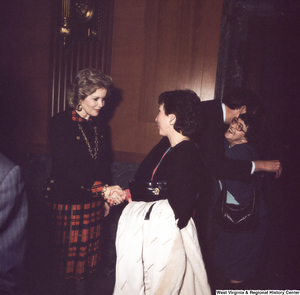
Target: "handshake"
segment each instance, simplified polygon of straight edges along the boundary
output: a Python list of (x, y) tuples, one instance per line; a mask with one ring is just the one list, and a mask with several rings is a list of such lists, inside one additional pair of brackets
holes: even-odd
[(124, 202), (125, 200), (130, 201), (132, 200), (127, 198), (127, 194), (125, 190), (124, 190), (119, 186), (118, 185), (112, 186), (105, 185), (102, 190), (101, 194), (106, 201), (109, 205), (110, 207), (116, 205), (118, 205)]

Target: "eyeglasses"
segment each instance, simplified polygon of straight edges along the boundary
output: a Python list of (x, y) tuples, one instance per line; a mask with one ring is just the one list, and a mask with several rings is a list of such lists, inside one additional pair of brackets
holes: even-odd
[(241, 122), (240, 124), (238, 121), (238, 118), (236, 117), (235, 116), (232, 120), (231, 124), (233, 125), (235, 124), (237, 125), (236, 128), (238, 131), (241, 131), (245, 133), (247, 132), (243, 130), (243, 126)]

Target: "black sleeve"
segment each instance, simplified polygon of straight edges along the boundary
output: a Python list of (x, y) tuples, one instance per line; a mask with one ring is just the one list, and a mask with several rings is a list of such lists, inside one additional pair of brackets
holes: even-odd
[(171, 206), (175, 214), (175, 219), (179, 218), (177, 226), (181, 229), (185, 227), (192, 216), (194, 212), (198, 192), (199, 174), (199, 170), (202, 167), (198, 159), (197, 150), (192, 148), (184, 149), (183, 150), (183, 145), (171, 154), (168, 160), (169, 164), (167, 168), (168, 198)]

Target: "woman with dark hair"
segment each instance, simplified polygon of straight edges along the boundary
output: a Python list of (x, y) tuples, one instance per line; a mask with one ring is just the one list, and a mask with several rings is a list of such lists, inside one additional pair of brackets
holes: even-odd
[[(253, 286), (247, 286), (247, 280), (255, 276), (261, 257), (266, 224), (266, 215), (267, 213), (263, 199), (261, 187), (261, 174), (256, 173), (249, 183), (230, 180), (226, 180), (227, 197), (226, 202), (233, 204), (246, 204), (252, 195), (256, 181), (256, 192), (259, 202), (259, 228), (253, 232), (247, 233), (233, 233), (224, 231), (220, 229), (218, 235), (214, 252), (214, 265), (221, 273), (223, 278), (225, 278), (225, 284), (220, 281), (216, 282), (216, 288), (235, 289), (253, 289)], [(258, 146), (260, 137), (260, 121), (252, 114), (246, 113), (241, 115), (237, 118), (233, 118), (229, 128), (225, 133), (226, 143), (226, 154), (229, 158), (253, 161), (259, 160), (258, 153), (256, 147)]]
[[(104, 106), (107, 95), (112, 85), (112, 79), (104, 74), (100, 70), (90, 69), (84, 69), (78, 73), (68, 93), (69, 109), (56, 114), (51, 120), (49, 137), (51, 148), (52, 166), (45, 197), (48, 203), (53, 223), (54, 240), (53, 259), (55, 277), (53, 281), (58, 283), (52, 294), (89, 294), (89, 290), (92, 286), (91, 276), (96, 270), (99, 265), (101, 254), (99, 250), (101, 226), (104, 217), (108, 214), (110, 206), (104, 199), (106, 193), (107, 199), (111, 188), (107, 184), (111, 182), (111, 174), (110, 169), (111, 159), (110, 136), (108, 126), (98, 116), (100, 111)], [(115, 194), (112, 197), (116, 205), (124, 201)]]
[(158, 126), (159, 134), (168, 138), (168, 144), (155, 146), (139, 167), (133, 181), (129, 183), (129, 189), (123, 190), (117, 188), (113, 189), (130, 202), (123, 211), (119, 221), (116, 242), (117, 255), (116, 274), (116, 280), (114, 294), (211, 294), (200, 249), (195, 226), (192, 218), (197, 198), (205, 183), (206, 169), (199, 155), (199, 151), (191, 139), (200, 127), (200, 98), (191, 90), (177, 90), (163, 93), (159, 96), (159, 112), (155, 120)]

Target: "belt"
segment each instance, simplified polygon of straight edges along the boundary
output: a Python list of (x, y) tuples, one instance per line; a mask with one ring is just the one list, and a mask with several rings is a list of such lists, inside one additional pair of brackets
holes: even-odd
[(153, 182), (141, 182), (133, 180), (135, 181), (129, 181), (129, 187), (131, 195), (133, 201), (143, 201), (148, 202), (160, 200), (165, 199), (167, 199), (167, 182), (165, 181)]

